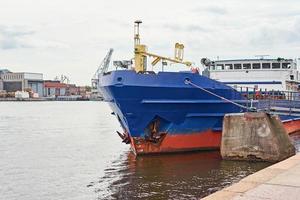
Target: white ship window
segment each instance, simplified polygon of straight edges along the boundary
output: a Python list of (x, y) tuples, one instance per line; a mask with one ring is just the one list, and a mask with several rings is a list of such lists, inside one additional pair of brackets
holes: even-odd
[(262, 68), (265, 69), (270, 69), (270, 63), (262, 63)]
[(260, 69), (261, 68), (261, 64), (259, 63), (253, 63), (252, 66), (253, 69)]
[(282, 68), (290, 68), (290, 63), (282, 63)]
[(233, 69), (233, 65), (231, 64), (225, 64), (225, 70), (232, 70)]
[(217, 64), (216, 70), (224, 70), (224, 64)]
[(294, 75), (290, 75), (290, 80), (294, 80)]
[(242, 69), (242, 68), (241, 64), (234, 64), (234, 69)]
[(272, 63), (272, 68), (275, 69), (281, 68), (280, 67), (280, 63)]
[(249, 63), (244, 63), (243, 65), (243, 69), (251, 69), (251, 64)]

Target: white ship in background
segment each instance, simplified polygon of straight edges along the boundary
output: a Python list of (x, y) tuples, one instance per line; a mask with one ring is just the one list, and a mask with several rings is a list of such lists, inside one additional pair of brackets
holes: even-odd
[(295, 92), (299, 91), (300, 77), (296, 62), (294, 60), (290, 59), (279, 58), (275, 59), (266, 59), (262, 58), (258, 59), (250, 59), (228, 60), (221, 60), (211, 61), (208, 59), (204, 58), (201, 63), (207, 67), (206, 72), (210, 78), (220, 81), (231, 86), (235, 88), (242, 88), (243, 92), (247, 89), (251, 90), (253, 87), (257, 91), (269, 91), (273, 90), (278, 91), (286, 91)]

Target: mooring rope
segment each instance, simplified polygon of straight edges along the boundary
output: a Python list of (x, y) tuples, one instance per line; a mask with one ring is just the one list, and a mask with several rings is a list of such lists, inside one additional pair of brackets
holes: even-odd
[(189, 80), (185, 80), (185, 82), (184, 80), (185, 84), (193, 86), (212, 95), (221, 99), (225, 101), (233, 104), (241, 108), (248, 110), (252, 110), (255, 108), (248, 107), (237, 103), (226, 98), (212, 92), (208, 90), (207, 90), (204, 88), (193, 83)]

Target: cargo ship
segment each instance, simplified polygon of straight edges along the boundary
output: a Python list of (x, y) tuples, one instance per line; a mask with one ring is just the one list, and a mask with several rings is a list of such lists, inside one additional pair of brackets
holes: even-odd
[[(223, 116), (228, 113), (239, 113), (248, 111), (265, 110), (279, 113), (288, 133), (296, 132), (300, 126), (300, 110), (294, 95), (287, 99), (287, 94), (272, 90), (273, 93), (262, 91), (257, 88), (252, 91), (248, 88), (241, 91), (222, 80), (216, 80), (212, 77), (216, 66), (219, 66), (217, 62), (212, 62), (207, 59), (202, 59), (203, 63), (207, 68), (208, 75), (201, 75), (198, 68), (192, 67), (192, 63), (183, 59), (184, 45), (176, 42), (174, 58), (162, 56), (148, 52), (146, 45), (140, 43), (139, 27), (142, 21), (135, 21), (134, 28), (134, 59), (126, 61), (113, 61), (117, 70), (109, 71), (105, 67), (99, 75), (99, 87), (104, 99), (108, 103), (123, 129), (123, 133), (117, 132), (125, 144), (131, 144), (131, 148), (135, 155), (162, 153), (182, 152), (200, 150), (214, 150), (220, 148)], [(188, 66), (189, 71), (169, 72), (163, 70), (169, 63)], [(147, 59), (152, 59), (152, 67), (161, 61), (162, 71), (156, 72), (147, 70)], [(259, 90), (264, 98), (258, 98), (257, 94)], [(293, 107), (287, 107), (287, 102), (293, 102)], [(276, 100), (280, 104), (270, 104)], [(276, 107), (283, 108), (276, 111)]]

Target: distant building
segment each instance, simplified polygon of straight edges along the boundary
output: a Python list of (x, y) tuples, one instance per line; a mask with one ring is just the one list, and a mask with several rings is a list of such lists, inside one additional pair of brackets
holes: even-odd
[(56, 96), (54, 97), (61, 96), (65, 96), (66, 94), (67, 88), (67, 84), (63, 83), (60, 83), (60, 81), (52, 81), (48, 80), (44, 82), (44, 96), (49, 97), (51, 97)]
[(6, 69), (0, 69), (0, 74), (8, 73), (12, 73), (8, 70)]
[(84, 86), (79, 86), (79, 95), (82, 95), (80, 96), (85, 97), (87, 92), (87, 88)]
[(19, 72), (11, 72), (7, 70), (0, 70), (0, 90), (5, 90), (6, 92), (10, 92), (23, 91), (30, 90), (35, 93), (38, 93), (40, 97), (43, 96), (43, 74), (39, 73)]
[(10, 71), (6, 69), (0, 69), (0, 91), (3, 91), (3, 82), (1, 78), (1, 74), (8, 73), (10, 73)]
[(71, 95), (79, 95), (79, 87), (78, 87), (74, 84), (68, 84), (67, 87), (66, 95), (70, 96)]

